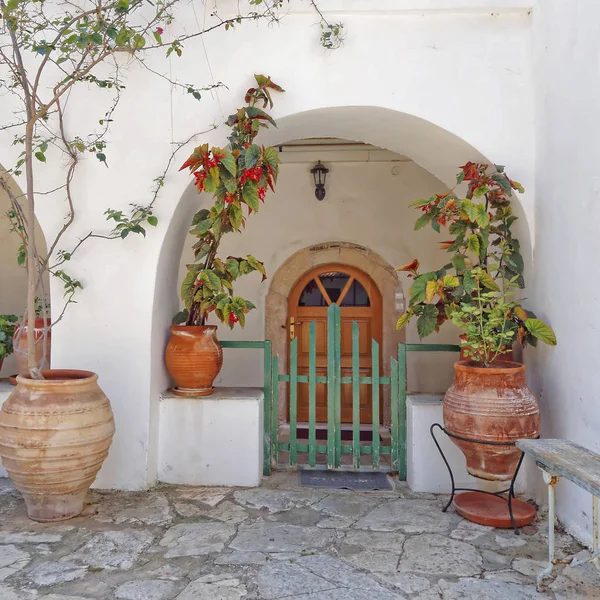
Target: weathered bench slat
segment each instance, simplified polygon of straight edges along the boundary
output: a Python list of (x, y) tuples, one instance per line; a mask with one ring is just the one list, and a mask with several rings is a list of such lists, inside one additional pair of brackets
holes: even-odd
[(539, 439), (535, 440), (518, 440), (515, 445), (542, 466), (550, 473), (570, 480), (595, 496), (600, 496), (600, 456), (585, 448), (567, 440), (561, 439)]

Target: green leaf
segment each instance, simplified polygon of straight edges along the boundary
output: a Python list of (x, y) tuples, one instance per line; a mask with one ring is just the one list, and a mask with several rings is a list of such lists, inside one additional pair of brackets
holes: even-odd
[(197, 274), (194, 270), (189, 270), (187, 274), (182, 283), (181, 290), (181, 297), (184, 303), (185, 307), (189, 310), (192, 304), (193, 298), (196, 288), (195, 284), (196, 282)]
[(425, 300), (428, 304), (431, 303), (436, 293), (437, 287), (437, 281), (435, 280), (431, 280), (427, 282), (425, 292)]
[(260, 155), (260, 148), (257, 144), (252, 144), (246, 149), (245, 156), (245, 169), (251, 169), (256, 164)]
[(280, 159), (279, 154), (276, 148), (272, 147), (268, 147), (264, 149), (263, 156), (263, 160), (269, 165), (273, 168), (275, 168), (281, 163)]
[(238, 260), (234, 258), (228, 258), (226, 262), (226, 268), (228, 272), (229, 272), (233, 279), (236, 279), (240, 274), (240, 265)]
[(475, 213), (476, 211), (475, 221), (482, 229), (488, 227), (490, 221), (488, 212), (483, 204), (475, 205)]
[(129, 0), (119, 0), (116, 6), (116, 10), (122, 12), (126, 12), (129, 8)]
[(144, 37), (139, 34), (135, 34), (133, 38), (133, 45), (135, 49), (140, 49), (144, 47), (146, 43), (146, 41)]
[(219, 277), (214, 271), (208, 269), (201, 272), (200, 276), (200, 280), (210, 289), (217, 292), (221, 291), (222, 287), (221, 279)]
[(396, 330), (400, 330), (401, 329), (408, 324), (408, 323), (413, 314), (409, 312), (405, 312), (398, 320), (396, 326)]
[(210, 213), (208, 209), (202, 209), (195, 213), (195, 214), (192, 221), (192, 226), (196, 225), (202, 221), (208, 219)]
[(105, 154), (100, 152), (96, 154), (97, 159), (101, 162), (106, 163), (106, 156)]
[(172, 322), (173, 325), (181, 325), (181, 324), (186, 322), (189, 315), (189, 311), (186, 309), (184, 310), (179, 312), (173, 317)]
[(43, 152), (37, 151), (39, 152), (35, 152), (35, 157), (41, 162), (46, 162), (46, 158)]
[(158, 32), (154, 31), (153, 34), (153, 36), (157, 43), (162, 44), (162, 40), (161, 36)]
[(430, 305), (425, 306), (422, 313), (417, 320), (417, 331), (420, 338), (424, 338), (434, 332), (437, 324), (438, 310), (434, 305), (428, 304)]
[(512, 195), (512, 191), (509, 179), (504, 174), (500, 173), (495, 173), (491, 175), (492, 180), (493, 180), (500, 185), (504, 192), (510, 196)]
[(480, 247), (480, 240), (478, 235), (476, 234), (470, 234), (467, 241), (467, 246), (469, 250), (478, 256), (479, 255)]
[(244, 108), (246, 113), (250, 118), (260, 118), (266, 120), (274, 126), (277, 127), (276, 123), (270, 115), (264, 111), (258, 108), (248, 106)]
[(229, 212), (229, 219), (232, 226), (238, 232), (242, 223), (242, 217), (243, 217), (241, 208), (237, 203), (231, 205)]
[(209, 218), (198, 223), (197, 226), (190, 230), (190, 235), (202, 236), (211, 228), (212, 222)]
[(8, 11), (12, 11), (16, 9), (18, 6), (18, 0), (9, 0), (7, 3), (7, 7)]
[(452, 264), (456, 270), (458, 274), (462, 274), (465, 270), (466, 269), (465, 258), (463, 255), (457, 254), (452, 258)]
[(260, 272), (263, 276), (263, 282), (266, 278), (266, 272), (263, 262), (259, 261), (252, 255), (248, 255), (247, 260), (250, 267), (256, 271)]
[(220, 159), (220, 163), (231, 175), (235, 177), (237, 172), (237, 166), (235, 158), (230, 152), (226, 151), (226, 156)]
[(465, 271), (463, 278), (463, 283), (462, 283), (465, 293), (470, 295), (476, 288), (477, 284), (475, 279), (471, 271)]
[(418, 218), (415, 224), (414, 229), (416, 231), (421, 229), (427, 225), (432, 219), (433, 215), (430, 213), (425, 213)]
[(155, 216), (152, 215), (147, 218), (147, 220), (148, 224), (155, 227), (158, 225), (158, 218)]
[(497, 292), (501, 290), (498, 285), (495, 281), (493, 277), (486, 271), (479, 271), (478, 277), (481, 284), (486, 288), (492, 291), (496, 291)]
[(450, 275), (445, 275), (442, 279), (443, 287), (446, 288), (457, 288), (460, 284), (460, 283), (457, 277)]
[(254, 212), (258, 212), (259, 208), (259, 200), (258, 196), (257, 185), (253, 182), (247, 181), (244, 185), (242, 192), (242, 196), (244, 201)]
[(428, 281), (436, 280), (437, 278), (435, 272), (429, 272), (421, 275), (415, 279), (409, 291), (410, 299), (411, 304), (413, 304), (425, 301), (425, 297), (427, 284)]
[(556, 336), (552, 328), (541, 320), (536, 318), (530, 318), (525, 321), (525, 326), (531, 334), (541, 341), (549, 345), (555, 346), (557, 342)]

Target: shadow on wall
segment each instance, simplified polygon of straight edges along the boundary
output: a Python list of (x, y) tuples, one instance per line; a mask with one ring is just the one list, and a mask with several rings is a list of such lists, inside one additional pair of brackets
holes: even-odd
[[(8, 214), (12, 207), (8, 194), (0, 189), (0, 314), (15, 314), (20, 317), (24, 312), (27, 287), (27, 276), (24, 267), (18, 266), (17, 257), (21, 243), (21, 239), (17, 233), (12, 230), (11, 221)], [(16, 373), (15, 359), (14, 354), (5, 359), (0, 374), (0, 379)], [(42, 230), (36, 222), (36, 241), (38, 249), (45, 255), (47, 246)], [(23, 193), (14, 182), (10, 180), (11, 190), (17, 197)], [(44, 283), (45, 290), (49, 290), (48, 279), (46, 275)]]

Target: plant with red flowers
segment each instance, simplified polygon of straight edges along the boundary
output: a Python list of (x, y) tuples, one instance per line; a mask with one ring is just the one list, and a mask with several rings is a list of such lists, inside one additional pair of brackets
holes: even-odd
[(191, 232), (199, 240), (194, 244), (195, 262), (187, 265), (188, 271), (181, 288), (181, 294), (186, 309), (175, 316), (174, 322), (189, 325), (205, 325), (209, 313), (214, 312), (218, 319), (232, 328), (238, 321), (243, 328), (246, 315), (254, 306), (250, 301), (233, 294), (233, 283), (241, 276), (258, 270), (266, 278), (265, 266), (253, 256), (218, 258), (217, 251), (224, 235), (245, 227), (247, 216), (259, 210), (260, 203), (265, 199), (268, 189), (274, 191), (279, 169), (279, 157), (276, 148), (256, 145), (254, 141), (260, 130), (276, 123), (264, 109), (273, 107), (271, 90), (282, 92), (282, 88), (265, 75), (255, 75), (256, 85), (248, 90), (245, 97), (246, 105), (229, 117), (226, 123), (232, 129), (227, 150), (216, 147), (209, 148), (207, 143), (197, 147), (180, 169), (188, 168), (195, 178), (197, 193), (205, 192), (213, 195), (215, 204), (209, 209), (202, 209), (194, 215)]
[(423, 213), (415, 223), (415, 231), (429, 225), (439, 233), (444, 226), (454, 238), (441, 243), (440, 248), (452, 254), (451, 261), (438, 270), (420, 274), (418, 260), (397, 268), (414, 280), (410, 292), (409, 309), (398, 319), (397, 330), (406, 325), (412, 317), (416, 317), (418, 334), (422, 338), (438, 330), (447, 319), (464, 331), (461, 340), (465, 356), (474, 362), (488, 367), (498, 356), (509, 352), (514, 341), (534, 345), (540, 340), (550, 345), (556, 345), (556, 336), (549, 326), (512, 299), (517, 289), (524, 288), (524, 265), (519, 242), (512, 234), (511, 227), (517, 218), (512, 211), (510, 201), (513, 190), (524, 191), (521, 185), (507, 176), (503, 167), (467, 162), (457, 177), (457, 184), (468, 182), (466, 197), (461, 199), (454, 190), (416, 201), (412, 204)]

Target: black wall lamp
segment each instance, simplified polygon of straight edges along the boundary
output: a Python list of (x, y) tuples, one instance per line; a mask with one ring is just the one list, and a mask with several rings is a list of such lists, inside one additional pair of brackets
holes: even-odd
[(313, 175), (315, 186), (315, 195), (318, 200), (321, 201), (325, 198), (326, 193), (325, 186), (326, 178), (329, 171), (319, 160), (316, 165), (310, 171)]

